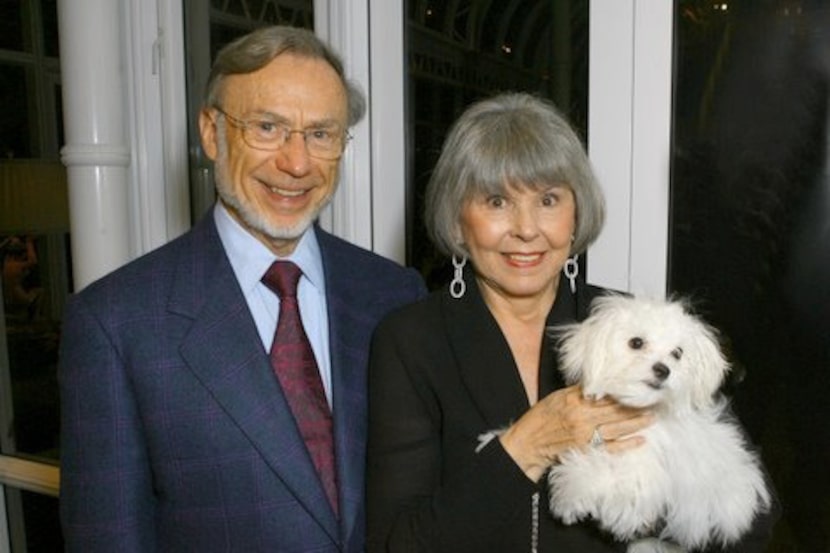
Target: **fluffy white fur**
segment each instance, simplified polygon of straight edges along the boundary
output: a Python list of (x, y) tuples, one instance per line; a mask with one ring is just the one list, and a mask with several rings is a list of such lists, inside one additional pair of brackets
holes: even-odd
[(740, 428), (726, 415), (726, 403), (717, 392), (729, 368), (712, 329), (688, 312), (681, 302), (649, 300), (613, 295), (597, 299), (590, 316), (582, 323), (552, 330), (560, 340), (560, 366), (568, 383), (581, 383), (586, 397), (611, 397), (625, 405), (650, 408), (657, 421), (642, 432), (646, 444), (626, 452), (611, 455), (603, 446), (570, 451), (549, 471), (550, 511), (567, 524), (591, 518), (620, 541), (630, 541), (629, 552), (694, 550), (712, 545), (733, 543), (749, 529), (756, 514), (769, 507), (770, 498), (757, 457), (748, 450)]

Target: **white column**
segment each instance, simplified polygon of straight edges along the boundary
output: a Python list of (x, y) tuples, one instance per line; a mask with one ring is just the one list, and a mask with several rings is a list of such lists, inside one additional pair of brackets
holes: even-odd
[(120, 38), (122, 34), (120, 10), (124, 3), (110, 0), (58, 0), (58, 10), (65, 135), (66, 143), (61, 152), (62, 160), (67, 168), (74, 281), (77, 290), (129, 260), (131, 256), (129, 236), (128, 171), (130, 151), (127, 145), (125, 124), (127, 105), (125, 87), (124, 63)]

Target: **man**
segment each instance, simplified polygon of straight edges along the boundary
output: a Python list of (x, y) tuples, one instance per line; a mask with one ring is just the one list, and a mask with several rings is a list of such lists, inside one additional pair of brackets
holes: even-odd
[[(189, 233), (101, 279), (71, 299), (66, 312), (59, 373), (62, 397), (62, 444), (61, 516), (68, 551), (169, 552), (200, 551), (359, 552), (364, 546), (364, 466), (366, 431), (366, 367), (370, 336), (378, 320), (391, 309), (421, 297), (426, 291), (420, 275), (323, 232), (313, 223), (336, 189), (339, 159), (348, 139), (347, 129), (363, 116), (364, 101), (345, 79), (339, 58), (307, 30), (271, 26), (229, 44), (216, 58), (199, 121), (203, 149), (215, 163), (218, 203)], [(283, 299), (262, 281), (275, 259), (291, 261), (302, 272), (296, 294), (304, 330), (314, 352), (310, 361), (321, 401), (320, 417), (334, 433), (327, 441), (311, 442), (302, 407), (295, 407), (294, 384), (285, 385), (278, 365), (288, 359), (278, 347)], [(317, 444), (326, 442), (333, 453), (333, 468), (319, 461)]]

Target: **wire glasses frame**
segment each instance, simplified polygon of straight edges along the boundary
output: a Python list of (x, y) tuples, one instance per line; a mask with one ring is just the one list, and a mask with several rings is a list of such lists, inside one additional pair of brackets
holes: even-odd
[(213, 106), (229, 123), (241, 131), (243, 140), (251, 148), (263, 151), (276, 151), (283, 147), (293, 134), (299, 134), (303, 137), (309, 156), (325, 160), (335, 160), (341, 157), (347, 143), (352, 137), (347, 130), (342, 130), (338, 127), (333, 128), (325, 127), (317, 127), (305, 129), (293, 129), (287, 125), (267, 119), (242, 119), (234, 117), (226, 112), (219, 106)]

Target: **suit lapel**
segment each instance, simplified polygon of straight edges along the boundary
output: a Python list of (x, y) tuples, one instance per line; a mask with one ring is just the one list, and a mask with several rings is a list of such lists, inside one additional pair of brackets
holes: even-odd
[[(489, 428), (501, 428), (513, 422), (530, 407), (518, 370), (506, 339), (486, 305), (475, 280), (471, 275), (466, 280), (467, 292), (461, 299), (453, 299), (447, 293), (441, 297), (447, 328), (461, 377)], [(591, 299), (597, 295), (597, 288), (583, 286), (583, 298), (574, 298), (563, 278), (559, 287), (554, 305), (546, 321), (548, 328), (582, 319)], [(539, 393), (540, 398), (565, 385), (558, 368), (556, 344), (549, 336), (544, 336), (540, 358)]]
[(181, 347), (182, 355), (195, 375), (209, 391), (223, 410), (235, 423), (299, 501), (330, 535), (335, 542), (340, 543), (337, 523), (284, 396), (273, 374), (247, 305), (223, 249), (211, 217), (207, 217), (194, 231), (193, 258), (179, 262), (175, 288), (171, 298), (181, 298), (171, 303), (171, 310), (192, 318), (193, 324)]
[(441, 297), (447, 330), (462, 380), (488, 426), (493, 429), (507, 426), (528, 409), (529, 405), (518, 371), (508, 345), (496, 321), (485, 304), (474, 278), (467, 279), (467, 291), (462, 298), (455, 299), (446, 294)]
[(337, 246), (337, 241), (323, 231), (316, 229), (323, 259), (326, 281), (333, 397), (333, 414), (335, 438), (335, 453), (340, 496), (340, 513), (344, 530), (344, 543), (349, 543), (357, 524), (364, 524), (358, 520), (363, 508), (364, 496), (365, 445), (367, 436), (366, 373), (368, 340), (374, 319), (366, 315), (371, 309), (371, 295), (366, 292), (372, 287), (365, 274), (355, 273), (354, 259), (342, 252)]

